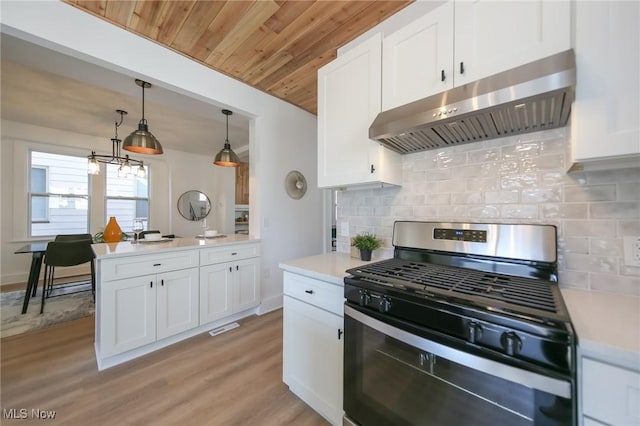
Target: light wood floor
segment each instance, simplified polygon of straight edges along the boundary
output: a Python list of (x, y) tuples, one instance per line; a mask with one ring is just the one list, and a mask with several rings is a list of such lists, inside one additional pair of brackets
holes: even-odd
[[(326, 421), (290, 392), (282, 380), (282, 309), (259, 317), (253, 316), (240, 321), (240, 327), (214, 337), (205, 333), (130, 362), (98, 372), (93, 348), (94, 334), (94, 318), (90, 317), (25, 334), (1, 339), (1, 424), (99, 425), (328, 425)], [(9, 409), (27, 409), (30, 417), (33, 409), (57, 411), (54, 421), (31, 418), (24, 420), (8, 420), (6, 414)]]

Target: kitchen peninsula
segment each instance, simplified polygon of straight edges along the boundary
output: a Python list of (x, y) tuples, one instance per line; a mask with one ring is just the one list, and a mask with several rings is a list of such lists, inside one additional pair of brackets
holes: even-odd
[(102, 370), (143, 355), (193, 336), (255, 313), (255, 309), (260, 303), (260, 240), (244, 235), (237, 234), (205, 238), (164, 238), (158, 241), (124, 242), (93, 244), (97, 265), (95, 345), (98, 368)]

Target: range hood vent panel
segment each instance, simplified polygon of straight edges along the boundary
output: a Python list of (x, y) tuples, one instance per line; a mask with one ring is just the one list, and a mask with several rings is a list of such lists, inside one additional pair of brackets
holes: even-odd
[(558, 54), (421, 100), (380, 113), (369, 128), (369, 136), (395, 152), (404, 154), (555, 128), (565, 126), (569, 119), (576, 81), (575, 58), (573, 49)]

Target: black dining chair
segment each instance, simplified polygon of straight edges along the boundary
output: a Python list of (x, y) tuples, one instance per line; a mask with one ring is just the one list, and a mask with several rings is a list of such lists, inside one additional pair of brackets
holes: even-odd
[(140, 239), (144, 239), (146, 234), (153, 234), (160, 233), (160, 231), (158, 230), (146, 230), (148, 231), (144, 231), (140, 232), (138, 238)]
[(56, 235), (55, 240), (55, 241), (59, 242), (62, 241), (70, 241), (87, 240), (85, 241), (93, 242), (93, 238), (91, 234), (86, 233), (84, 234), (62, 234)]
[[(95, 296), (95, 267), (94, 263), (95, 255), (91, 247), (91, 239), (74, 239), (66, 240), (63, 238), (59, 241), (53, 241), (48, 243), (44, 258), (45, 270), (40, 313), (43, 313), (45, 301), (46, 298), (52, 297), (54, 276), (56, 267), (66, 267), (80, 265), (89, 262), (91, 263), (91, 290)], [(73, 292), (66, 292), (65, 295), (75, 293)], [(74, 284), (66, 287), (70, 287), (79, 284)]]

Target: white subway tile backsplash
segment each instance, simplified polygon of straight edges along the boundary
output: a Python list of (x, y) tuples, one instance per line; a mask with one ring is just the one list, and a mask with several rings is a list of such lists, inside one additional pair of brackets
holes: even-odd
[(590, 217), (594, 219), (612, 218), (629, 219), (635, 218), (640, 220), (640, 202), (612, 202), (610, 203), (594, 203), (590, 205)]
[(589, 238), (585, 237), (567, 237), (563, 239), (559, 239), (558, 246), (564, 248), (565, 253), (589, 254)]
[(631, 201), (640, 200), (640, 188), (637, 183), (619, 183), (617, 187), (618, 188), (617, 197), (617, 201)]
[(485, 202), (489, 204), (517, 203), (519, 200), (519, 191), (489, 191), (485, 193)]
[[(466, 221), (479, 222), (539, 223), (556, 225), (558, 231), (558, 260), (560, 285), (571, 287), (627, 294), (640, 294), (640, 268), (628, 267), (623, 263), (622, 236), (640, 235), (640, 168), (602, 171), (583, 171), (567, 175), (569, 146), (566, 128), (545, 131), (406, 155), (402, 157), (403, 186), (371, 190), (344, 191), (338, 194), (338, 220), (348, 220), (352, 236), (363, 231), (375, 233), (385, 239), (385, 248), (374, 252), (374, 258), (393, 256), (391, 241), (392, 228), (395, 220)], [(350, 239), (338, 237), (337, 251), (351, 253)]]
[(616, 237), (616, 225), (615, 221), (601, 220), (602, 221), (579, 220), (566, 220), (564, 223), (564, 236), (585, 236)]
[(574, 203), (570, 204), (554, 203), (545, 203), (540, 206), (542, 211), (541, 216), (542, 219), (553, 218), (580, 219), (586, 219), (588, 216), (588, 203)]
[(500, 207), (501, 217), (506, 218), (534, 219), (537, 219), (539, 215), (537, 205), (530, 205), (508, 204)]
[(599, 201), (612, 201), (616, 199), (616, 188), (614, 184), (607, 185), (574, 186), (565, 186), (565, 202), (577, 202), (588, 201), (592, 202)]

